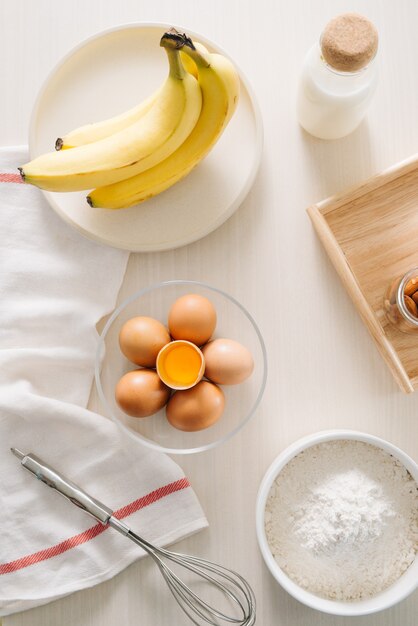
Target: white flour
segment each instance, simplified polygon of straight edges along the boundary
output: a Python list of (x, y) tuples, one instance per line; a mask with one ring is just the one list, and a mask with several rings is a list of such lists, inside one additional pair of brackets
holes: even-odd
[(285, 466), (273, 484), (267, 502), (265, 520), (267, 538), (274, 557), (290, 578), (310, 592), (335, 600), (356, 600), (377, 594), (395, 581), (414, 560), (418, 545), (418, 486), (404, 466), (389, 454), (377, 447), (357, 441), (342, 440), (318, 444), (301, 453)]

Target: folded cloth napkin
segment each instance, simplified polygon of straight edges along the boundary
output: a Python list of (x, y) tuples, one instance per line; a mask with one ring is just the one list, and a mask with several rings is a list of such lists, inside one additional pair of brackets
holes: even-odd
[(169, 458), (128, 441), (111, 421), (86, 409), (92, 382), (97, 335), (95, 324), (113, 309), (129, 254), (85, 240), (52, 211), (39, 191), (21, 183), (15, 167), (28, 160), (25, 147), (0, 150), (0, 438), (0, 616), (39, 605), (110, 578), (143, 554), (139, 548), (111, 529), (105, 528), (34, 479), (10, 452), (11, 446), (37, 454), (110, 507), (144, 538), (161, 545), (173, 542), (206, 526), (206, 521), (196, 497), (180, 468)]

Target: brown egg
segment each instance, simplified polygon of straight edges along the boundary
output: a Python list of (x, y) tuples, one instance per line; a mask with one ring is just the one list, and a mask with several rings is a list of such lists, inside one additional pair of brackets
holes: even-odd
[(245, 380), (252, 374), (254, 367), (254, 362), (251, 354), (248, 349), (241, 344), (231, 339), (215, 339), (204, 346), (202, 350), (205, 360), (205, 377), (218, 384), (231, 385), (242, 383)]
[(143, 316), (140, 316), (129, 319), (122, 327), (119, 334), (119, 342), (122, 353), (132, 362), (143, 367), (155, 367), (157, 355), (163, 346), (170, 342), (170, 336), (166, 327), (160, 322), (152, 318)]
[(197, 294), (187, 294), (177, 299), (172, 306), (169, 312), (168, 324), (170, 333), (173, 338), (186, 340), (201, 346), (209, 340), (215, 329), (217, 318), (215, 308), (207, 298)]
[(115, 399), (120, 408), (127, 414), (133, 417), (145, 417), (153, 414), (159, 411), (168, 401), (170, 394), (170, 390), (164, 385), (155, 371), (147, 369), (141, 369), (127, 372), (118, 382), (115, 389)]
[(192, 388), (184, 391), (177, 391), (170, 400), (166, 408), (167, 419), (171, 425), (180, 430), (189, 432), (202, 430), (207, 428), (214, 424), (221, 416), (224, 410), (225, 402), (223, 391), (215, 385), (206, 381), (202, 381)]

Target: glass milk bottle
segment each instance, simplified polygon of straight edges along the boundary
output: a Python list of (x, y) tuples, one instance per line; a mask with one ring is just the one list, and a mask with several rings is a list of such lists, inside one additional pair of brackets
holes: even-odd
[(355, 130), (365, 115), (377, 83), (377, 71), (375, 59), (378, 45), (378, 34), (373, 24), (363, 16), (351, 12), (336, 17), (327, 24), (318, 43), (314, 45), (308, 53), (303, 66), (298, 92), (297, 112), (300, 124), (310, 134), (322, 139), (337, 139), (347, 135)]

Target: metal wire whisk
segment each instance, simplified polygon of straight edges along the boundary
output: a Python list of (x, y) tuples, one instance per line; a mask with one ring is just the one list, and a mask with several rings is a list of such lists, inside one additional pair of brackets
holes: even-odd
[[(256, 603), (254, 594), (249, 584), (241, 575), (222, 566), (194, 556), (176, 553), (153, 545), (133, 532), (126, 524), (115, 517), (111, 509), (91, 496), (33, 453), (26, 454), (15, 448), (11, 448), (11, 452), (20, 460), (22, 466), (43, 482), (89, 514), (105, 526), (109, 525), (145, 550), (155, 561), (177, 603), (195, 625), (200, 626), (207, 624), (211, 626), (221, 626), (226, 623), (237, 626), (252, 626), (256, 619)], [(236, 615), (229, 615), (211, 605), (200, 597), (164, 562), (169, 561), (189, 571), (198, 579), (205, 581), (217, 589), (234, 607)]]
[[(153, 558), (177, 603), (194, 624), (198, 626), (205, 624), (213, 626), (219, 626), (226, 623), (238, 626), (252, 626), (256, 620), (256, 602), (254, 594), (248, 582), (239, 574), (222, 566), (201, 558), (185, 554), (178, 553), (157, 547), (140, 537), (121, 522), (113, 517), (109, 519), (109, 524), (142, 548)], [(197, 577), (206, 581), (216, 588), (234, 605), (236, 615), (228, 615), (208, 603), (200, 597), (169, 567), (165, 561), (170, 561), (192, 573)]]

